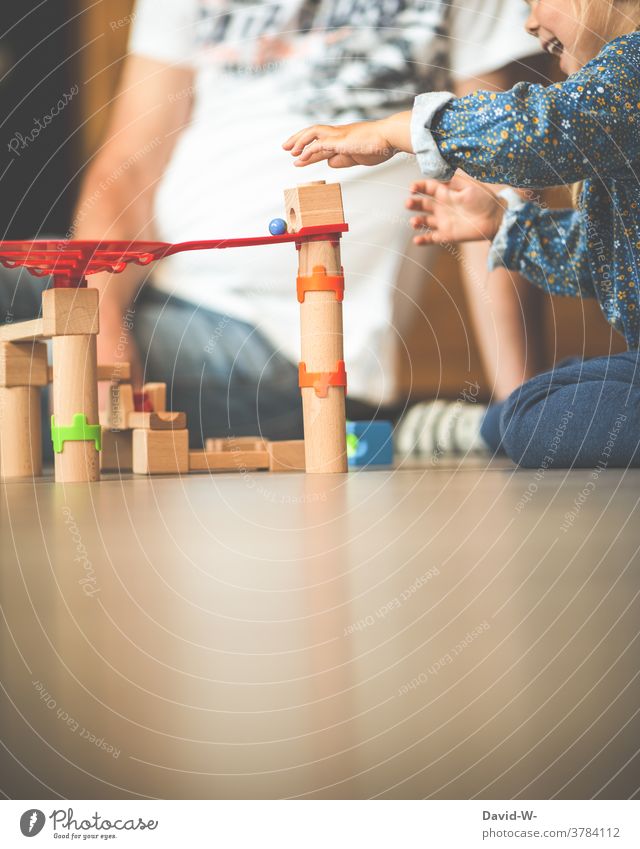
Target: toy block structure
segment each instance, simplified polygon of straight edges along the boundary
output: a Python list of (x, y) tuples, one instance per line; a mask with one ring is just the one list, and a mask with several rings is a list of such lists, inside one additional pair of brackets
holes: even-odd
[(48, 381), (47, 346), (42, 342), (28, 342), (0, 342), (0, 427), (2, 434), (0, 441), (0, 475), (3, 479), (26, 478), (42, 475), (41, 423), (40, 390)]
[[(286, 224), (281, 218), (271, 222), (269, 236), (173, 243), (138, 241), (0, 241), (0, 263), (10, 268), (23, 267), (36, 277), (53, 277), (53, 287), (43, 292), (41, 318), (0, 326), (0, 398), (3, 420), (0, 457), (3, 479), (41, 474), (39, 390), (48, 380), (52, 385), (53, 407), (51, 433), (55, 454), (55, 481), (65, 483), (99, 481), (103, 426), (107, 450), (101, 467), (123, 470), (121, 459), (141, 474), (183, 473), (189, 470), (244, 468), (281, 470), (302, 467), (301, 446), (269, 443), (258, 438), (244, 444), (212, 444), (203, 452), (189, 452), (186, 421), (182, 413), (167, 413), (165, 384), (146, 384), (138, 398), (131, 385), (129, 364), (97, 367), (96, 336), (99, 331), (98, 290), (87, 286), (87, 276), (100, 272), (121, 273), (130, 262), (143, 266), (183, 251), (222, 249), (290, 243), (298, 250), (297, 294), (301, 321), (301, 356), (299, 376), (304, 418), (304, 467), (310, 473), (341, 473), (347, 471), (345, 416), (346, 375), (343, 350), (342, 300), (345, 286), (338, 241), (348, 228), (344, 220), (340, 185), (322, 181), (285, 190)], [(98, 415), (98, 379), (111, 382), (109, 406)], [(52, 366), (47, 365), (42, 340), (52, 339)]]
[[(344, 361), (342, 307), (344, 288), (344, 273), (341, 265), (339, 240), (335, 237), (306, 241), (298, 245), (298, 266), (297, 293), (300, 306), (301, 340), (301, 361), (299, 365), (299, 383), (302, 394), (306, 471), (312, 473), (341, 473), (347, 471), (345, 394), (346, 390), (346, 374)], [(284, 191), (288, 227), (293, 232), (308, 226), (344, 223), (340, 185), (319, 181)]]
[[(47, 289), (42, 295), (42, 318), (0, 327), (0, 342), (20, 342), (22, 346), (32, 342), (30, 355), (35, 362), (29, 373), (34, 376), (27, 386), (3, 387), (4, 430), (2, 456), (5, 461), (3, 477), (15, 477), (21, 471), (28, 475), (41, 474), (39, 398), (37, 388), (48, 380), (49, 372), (43, 348), (35, 344), (46, 338), (52, 338), (53, 413), (51, 422), (55, 456), (55, 478), (61, 482), (78, 482), (99, 480), (98, 454), (101, 438), (98, 419), (96, 337), (98, 330), (98, 292), (94, 289), (75, 287)], [(9, 380), (16, 380), (15, 371), (21, 368), (14, 356), (17, 349), (4, 348)], [(15, 448), (19, 448), (19, 460), (10, 460)], [(23, 357), (28, 349), (21, 347)]]
[[(132, 471), (136, 474), (146, 475), (163, 474), (184, 474), (189, 471), (188, 458), (188, 432), (185, 412), (166, 411), (166, 383), (146, 383), (140, 392), (134, 392), (130, 384), (112, 380), (110, 389), (107, 409), (101, 411), (100, 418), (103, 429), (103, 448), (102, 469), (110, 471)], [(111, 377), (117, 376), (117, 372), (112, 372)]]

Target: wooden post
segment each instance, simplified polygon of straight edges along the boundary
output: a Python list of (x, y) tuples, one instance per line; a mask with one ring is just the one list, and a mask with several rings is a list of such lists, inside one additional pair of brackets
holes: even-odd
[(36, 387), (0, 387), (0, 425), (2, 433), (0, 440), (0, 473), (3, 480), (36, 477), (42, 475), (41, 421), (40, 390)]
[(47, 381), (47, 355), (46, 344), (39, 342), (0, 342), (0, 477), (4, 480), (40, 476), (42, 472), (42, 455), (40, 389)]
[[(331, 377), (344, 361), (343, 342), (342, 303), (334, 291), (315, 286), (313, 291), (306, 291), (300, 306), (301, 332), (301, 372), (318, 375), (320, 390), (313, 386), (301, 387), (303, 410), (306, 471), (310, 473), (340, 473), (347, 472), (345, 394), (345, 386), (331, 385)], [(295, 232), (305, 226), (344, 223), (340, 185), (321, 182), (306, 184), (285, 191), (285, 202), (289, 232)], [(339, 277), (342, 272), (338, 241), (311, 241), (299, 245), (299, 278)]]
[[(83, 414), (88, 425), (99, 425), (98, 405), (96, 336), (98, 331), (98, 293), (96, 289), (78, 288), (74, 289), (49, 289), (43, 295), (43, 316), (54, 321), (56, 335), (53, 336), (53, 410), (56, 427), (70, 427), (76, 414)], [(61, 452), (55, 454), (55, 482), (75, 482), (96, 481), (100, 478), (99, 456), (94, 440), (87, 439), (79, 441), (65, 441)]]

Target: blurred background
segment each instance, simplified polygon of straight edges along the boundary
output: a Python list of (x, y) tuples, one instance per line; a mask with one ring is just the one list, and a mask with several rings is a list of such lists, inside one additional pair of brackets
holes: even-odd
[[(68, 232), (83, 169), (99, 146), (127, 46), (128, 28), (135, 3), (131, 0), (23, 0), (18, 4), (4, 4), (0, 24), (0, 109), (3, 142), (0, 148), (0, 231), (3, 239), (32, 238)], [(422, 285), (412, 293), (421, 307), (403, 316), (403, 338), (408, 341), (411, 371), (404, 355), (398, 359), (400, 385), (410, 389), (413, 399), (438, 395), (456, 398), (465, 379), (480, 382), (485, 396), (488, 390), (471, 332), (471, 325), (457, 271), (457, 258), (443, 250), (435, 271), (438, 284)], [(621, 341), (607, 326), (595, 302), (545, 296), (540, 315), (547, 366), (570, 355), (592, 356), (625, 349)], [(56, 113), (40, 137), (37, 122), (52, 114), (52, 106)], [(566, 197), (557, 192), (552, 200), (565, 204)]]
[[(14, 4), (4, 3), (0, 25), (0, 111), (3, 143), (0, 147), (0, 170), (3, 202), (0, 208), (0, 231), (4, 239), (30, 238), (49, 233), (66, 233), (84, 167), (98, 147), (126, 48), (129, 22), (134, 3), (130, 0), (22, 0)], [(51, 116), (46, 132), (34, 136), (44, 116)]]

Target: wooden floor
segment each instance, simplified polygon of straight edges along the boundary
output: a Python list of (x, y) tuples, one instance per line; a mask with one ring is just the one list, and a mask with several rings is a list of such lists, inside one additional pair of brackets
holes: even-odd
[(516, 471), (508, 464), (441, 462), (418, 469), (322, 476), (251, 474), (104, 481), (96, 486), (12, 483), (0, 487), (1, 683), (0, 791), (11, 798), (258, 797), (622, 798), (640, 794), (640, 655), (639, 472)]

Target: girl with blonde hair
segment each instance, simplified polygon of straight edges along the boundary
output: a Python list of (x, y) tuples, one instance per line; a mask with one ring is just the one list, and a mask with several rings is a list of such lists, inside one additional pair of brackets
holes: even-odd
[[(573, 361), (526, 382), (505, 401), (488, 409), (480, 434), (493, 450), (503, 450), (516, 462), (528, 467), (609, 466), (640, 466), (640, 115), (640, 3), (632, 0), (531, 0), (527, 29), (540, 40), (543, 49), (557, 57), (567, 80), (548, 86), (520, 83), (506, 93), (478, 91), (459, 99), (446, 92), (420, 94), (411, 110), (383, 120), (336, 127), (316, 125), (296, 133), (284, 145), (302, 166), (324, 159), (335, 168), (378, 164), (400, 151), (414, 152), (427, 179), (414, 184), (409, 207), (419, 213), (412, 221), (420, 244), (491, 239), (490, 265), (519, 271), (534, 284), (554, 294), (596, 298), (608, 322), (625, 337), (628, 349), (625, 353), (583, 361)], [(533, 190), (528, 201), (509, 189), (496, 194), (474, 180), (532, 189), (563, 184), (580, 186), (577, 208), (557, 210), (540, 205)], [(457, 168), (474, 178), (455, 176)]]

